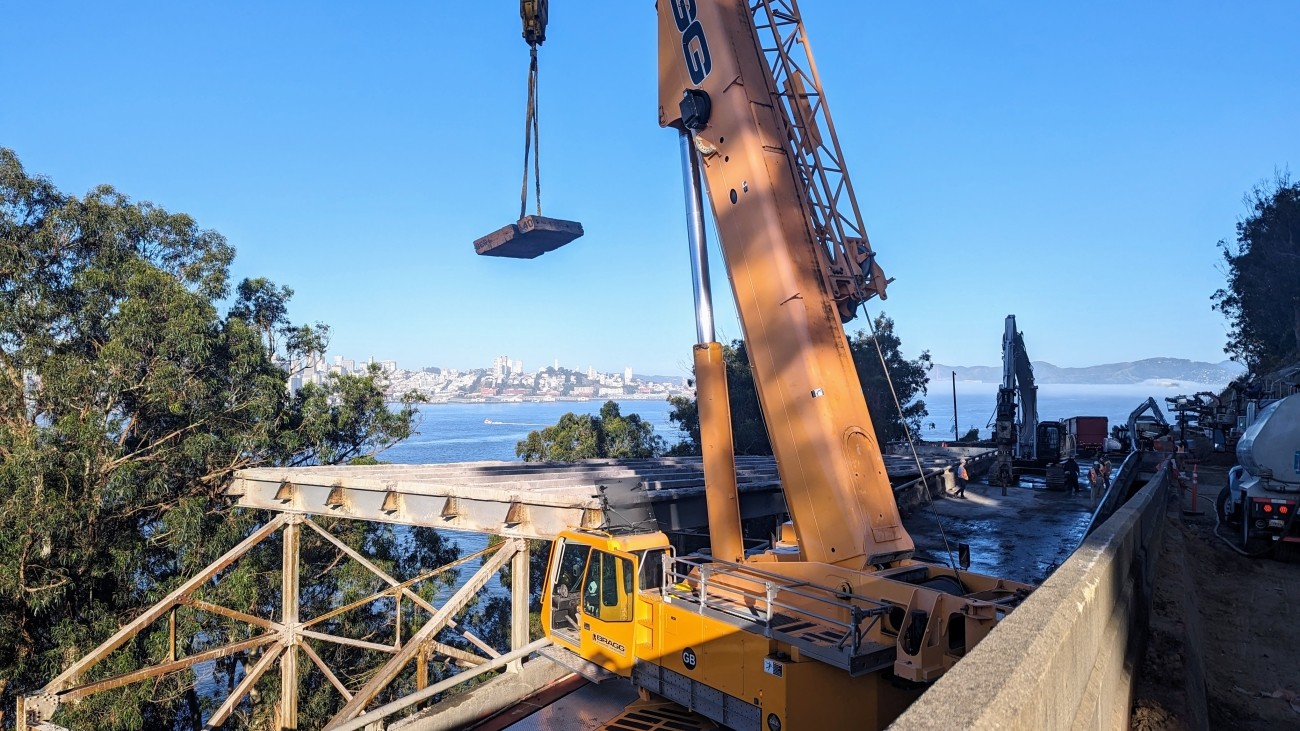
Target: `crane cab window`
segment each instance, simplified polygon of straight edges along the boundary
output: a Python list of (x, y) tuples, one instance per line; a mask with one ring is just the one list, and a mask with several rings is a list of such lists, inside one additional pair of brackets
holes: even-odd
[(1045, 425), (1038, 433), (1038, 447), (1040, 454), (1051, 454), (1056, 453), (1060, 450), (1061, 432), (1059, 428)]
[(583, 580), (591, 547), (580, 543), (564, 542), (558, 560), (552, 570), (555, 577), (550, 599), (552, 604), (552, 630), (570, 637), (576, 643), (578, 630), (577, 611), (583, 585)]
[(644, 590), (657, 589), (663, 586), (665, 562), (669, 555), (669, 549), (651, 549), (640, 554), (639, 565), (639, 589)]
[(593, 550), (588, 561), (583, 593), (582, 610), (584, 614), (602, 621), (630, 621), (633, 617), (632, 605), (633, 593), (633, 564), (629, 559), (599, 550)]

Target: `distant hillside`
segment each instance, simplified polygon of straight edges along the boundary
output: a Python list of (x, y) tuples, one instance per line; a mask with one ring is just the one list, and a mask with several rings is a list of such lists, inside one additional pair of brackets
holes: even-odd
[(638, 374), (634, 373), (632, 378), (637, 381), (641, 381), (650, 383), (671, 384), (680, 384), (684, 381), (685, 377), (679, 375), (675, 376), (649, 375)]
[[(1042, 361), (1032, 362), (1037, 384), (1134, 384), (1152, 380), (1162, 380), (1214, 384), (1227, 384), (1245, 371), (1244, 367), (1229, 360), (1216, 364), (1173, 358), (1151, 358), (1133, 362), (1116, 363), (1084, 367), (1064, 368)], [(955, 370), (958, 381), (1000, 383), (1002, 379), (1002, 366), (950, 366), (936, 363), (931, 373), (935, 380), (945, 379)]]

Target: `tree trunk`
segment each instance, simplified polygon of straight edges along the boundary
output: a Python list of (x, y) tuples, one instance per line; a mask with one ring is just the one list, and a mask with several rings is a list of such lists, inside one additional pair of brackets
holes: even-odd
[(1294, 338), (1293, 349), (1295, 353), (1300, 354), (1300, 296), (1293, 301), (1293, 334)]

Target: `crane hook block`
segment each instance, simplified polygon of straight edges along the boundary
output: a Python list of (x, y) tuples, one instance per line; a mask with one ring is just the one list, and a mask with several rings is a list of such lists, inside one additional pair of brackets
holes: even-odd
[(480, 255), (525, 259), (533, 259), (547, 252), (552, 251), (582, 236), (585, 232), (580, 222), (529, 215), (523, 217), (516, 223), (510, 224), (474, 241), (475, 252)]
[(543, 44), (545, 40), (545, 35), (548, 18), (548, 0), (520, 0), (520, 13), (523, 24), (523, 38), (529, 45), (534, 47)]

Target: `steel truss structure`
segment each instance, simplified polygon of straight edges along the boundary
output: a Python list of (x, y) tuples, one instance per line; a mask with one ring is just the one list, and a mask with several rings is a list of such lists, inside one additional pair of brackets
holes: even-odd
[[(517, 536), (401, 582), (304, 514), (286, 512), (278, 515), (72, 665), (36, 693), (19, 699), (17, 729), (51, 731), (62, 728), (50, 722), (58, 708), (95, 694), (180, 671), (246, 651), (260, 651), (260, 657), (244, 670), (242, 679), (206, 721), (204, 729), (220, 728), (268, 671), (278, 665), (281, 689), (298, 689), (303, 657), (318, 669), (344, 700), (344, 706), (324, 728), (334, 731), (363, 728), (484, 673), (497, 670), (518, 671), (524, 658), (550, 641), (528, 642), (528, 542)], [(304, 529), (314, 532), (388, 585), (383, 590), (315, 617), (300, 617), (300, 561), (300, 545)], [(280, 618), (274, 621), (200, 599), (201, 588), (220, 580), (222, 572), (275, 534), (280, 535), (282, 569)], [(468, 631), (460, 630), (453, 619), (497, 573), (508, 565), (511, 570), (511, 649), (502, 654)], [(175, 613), (182, 607), (244, 623), (252, 636), (182, 657), (178, 656)], [(86, 683), (81, 679), (113, 652), (163, 620), (168, 623), (169, 649), (166, 661), (130, 672)], [(321, 632), (320, 625), (344, 613), (385, 599), (391, 601), (396, 637), (391, 645)], [(390, 656), (359, 690), (346, 687), (307, 640), (344, 645), (385, 653)], [(435, 606), (414, 590), (417, 585), (480, 557), (483, 565), (441, 605)], [(416, 668), (416, 692), (368, 712), (367, 708), (413, 662)], [(298, 693), (282, 691), (276, 709), (276, 729), (298, 729)], [(429, 661), (440, 656), (467, 668), (430, 687)], [(402, 638), (402, 613), (404, 604), (429, 617), (409, 638)], [(458, 630), (482, 655), (456, 648), (434, 639), (445, 628)]]
[(774, 103), (786, 121), (795, 178), (801, 183), (814, 238), (823, 245), (818, 249), (825, 257), (822, 269), (829, 290), (840, 305), (842, 318), (846, 321), (854, 316), (858, 305), (876, 295), (884, 299), (888, 281), (875, 259), (852, 186), (796, 0), (751, 0), (750, 7), (759, 46), (772, 74)]

